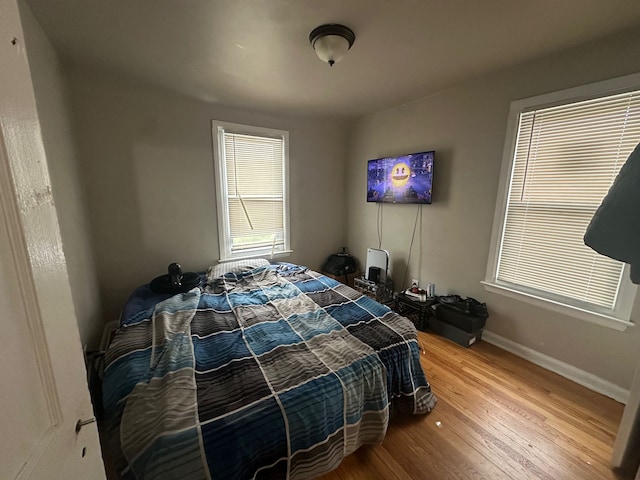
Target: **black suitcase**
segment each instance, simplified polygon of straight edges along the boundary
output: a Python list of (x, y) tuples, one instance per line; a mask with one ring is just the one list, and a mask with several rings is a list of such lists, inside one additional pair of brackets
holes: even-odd
[(438, 297), (438, 303), (435, 309), (436, 319), (454, 326), (468, 333), (472, 333), (477, 332), (484, 328), (488, 315), (486, 304), (479, 302), (472, 298), (463, 299), (455, 294), (450, 296)]

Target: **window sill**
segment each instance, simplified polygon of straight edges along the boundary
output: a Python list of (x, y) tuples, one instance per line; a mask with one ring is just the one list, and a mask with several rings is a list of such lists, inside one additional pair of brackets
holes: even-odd
[(278, 258), (282, 258), (290, 256), (293, 252), (293, 250), (284, 250), (271, 254), (270, 250), (268, 253), (262, 252), (257, 252), (253, 254), (242, 255), (226, 257), (219, 260), (220, 263), (225, 262), (240, 260), (252, 259), (259, 258), (264, 258), (268, 260), (272, 260)]
[(482, 280), (483, 287), (489, 292), (505, 296), (573, 317), (591, 323), (618, 331), (624, 331), (629, 327), (636, 326), (632, 322), (604, 314), (590, 311), (573, 306), (568, 305), (501, 285)]

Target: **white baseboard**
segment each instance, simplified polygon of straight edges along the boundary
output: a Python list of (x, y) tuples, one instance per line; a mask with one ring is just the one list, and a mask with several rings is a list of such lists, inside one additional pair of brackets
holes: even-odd
[(549, 356), (488, 331), (485, 329), (482, 335), (482, 340), (494, 345), (515, 355), (531, 362), (541, 367), (556, 373), (585, 387), (609, 397), (621, 403), (626, 404), (629, 398), (630, 391), (616, 385), (606, 380)]

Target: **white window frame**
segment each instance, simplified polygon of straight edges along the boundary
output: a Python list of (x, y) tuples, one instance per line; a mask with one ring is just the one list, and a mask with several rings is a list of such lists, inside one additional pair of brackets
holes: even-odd
[(517, 139), (520, 115), (523, 111), (565, 104), (633, 90), (640, 88), (640, 73), (626, 76), (520, 100), (512, 102), (509, 114), (503, 156), (490, 248), (485, 279), (482, 283), (487, 291), (519, 300), (573, 317), (620, 331), (634, 325), (630, 319), (637, 288), (629, 279), (629, 266), (625, 264), (622, 275), (622, 279), (615, 306), (612, 311), (602, 311), (589, 305), (582, 305), (578, 302), (569, 303), (564, 299), (534, 291), (522, 286), (502, 283), (497, 278), (501, 242), (507, 209), (507, 205)]
[[(248, 258), (273, 258), (286, 257), (292, 253), (290, 239), (289, 177), (289, 132), (275, 129), (212, 120), (212, 132), (218, 223), (220, 262)], [(266, 247), (257, 248), (240, 253), (233, 253), (230, 222), (227, 185), (227, 177), (225, 164), (224, 141), (223, 136), (225, 132), (239, 134), (282, 139), (284, 156), (283, 161), (283, 206), (284, 246), (282, 250), (274, 252), (272, 248)]]

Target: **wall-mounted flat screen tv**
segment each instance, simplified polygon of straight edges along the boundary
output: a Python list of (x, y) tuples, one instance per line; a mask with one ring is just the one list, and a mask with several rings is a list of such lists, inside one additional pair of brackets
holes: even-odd
[(417, 203), (432, 204), (432, 190), (434, 151), (428, 151), (398, 156), (369, 160), (367, 170), (367, 202), (375, 202), (409, 204)]

